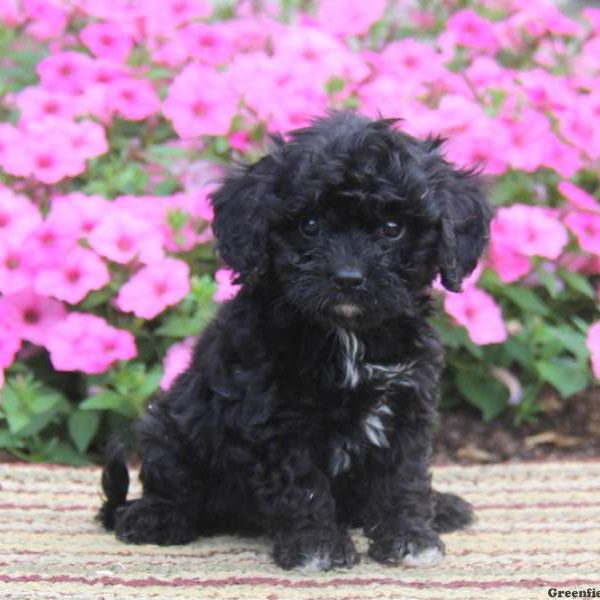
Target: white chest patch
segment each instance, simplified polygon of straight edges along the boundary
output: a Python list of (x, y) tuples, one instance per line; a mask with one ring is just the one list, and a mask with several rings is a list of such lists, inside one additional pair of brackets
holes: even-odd
[(355, 388), (362, 382), (370, 382), (374, 389), (384, 394), (392, 387), (416, 387), (415, 373), (416, 365), (414, 361), (404, 363), (388, 364), (384, 365), (364, 362), (365, 346), (355, 334), (340, 328), (336, 331), (340, 343), (342, 370), (343, 374), (342, 385), (346, 387)]
[(337, 334), (341, 343), (343, 372), (344, 372), (343, 385), (354, 388), (359, 384), (361, 377), (361, 363), (364, 352), (364, 347), (355, 334), (342, 329), (338, 329)]
[(377, 447), (389, 447), (389, 441), (387, 437), (386, 429), (385, 418), (394, 415), (392, 410), (386, 403), (382, 402), (368, 412), (363, 421), (363, 430), (368, 440)]

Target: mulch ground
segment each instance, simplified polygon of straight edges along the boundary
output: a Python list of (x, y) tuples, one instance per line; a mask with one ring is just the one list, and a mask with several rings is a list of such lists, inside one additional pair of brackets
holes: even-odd
[(436, 460), (437, 464), (457, 463), (462, 464), (491, 463), (510, 461), (553, 460), (567, 460), (600, 458), (600, 386), (562, 401), (550, 389), (543, 393), (540, 399), (541, 412), (535, 422), (516, 425), (512, 416), (506, 414), (490, 423), (484, 423), (479, 413), (473, 409), (462, 407), (442, 417), (436, 443)]

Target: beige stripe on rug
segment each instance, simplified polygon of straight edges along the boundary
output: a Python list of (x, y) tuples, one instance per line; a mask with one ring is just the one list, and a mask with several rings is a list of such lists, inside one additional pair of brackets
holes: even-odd
[[(351, 570), (335, 570), (325, 573), (286, 572), (277, 568), (270, 559), (268, 540), (227, 537), (206, 538), (182, 547), (126, 546), (104, 531), (92, 519), (100, 503), (99, 470), (36, 465), (0, 464), (0, 598), (4, 600), (73, 599), (134, 600), (146, 599), (247, 600), (306, 600), (505, 599), (548, 599), (548, 589), (579, 590), (594, 588), (600, 598), (600, 462), (552, 463), (436, 468), (434, 479), (437, 488), (461, 493), (475, 505), (479, 520), (472, 530), (446, 535), (447, 557), (441, 566), (419, 569), (384, 567), (363, 556), (361, 564)], [(358, 531), (353, 534), (360, 550), (365, 553), (366, 542)]]

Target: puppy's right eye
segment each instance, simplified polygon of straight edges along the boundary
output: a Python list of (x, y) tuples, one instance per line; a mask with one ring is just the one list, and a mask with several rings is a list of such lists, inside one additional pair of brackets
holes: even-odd
[(299, 226), (301, 232), (307, 236), (311, 237), (316, 235), (319, 231), (319, 224), (318, 220), (314, 217), (308, 217), (301, 222)]

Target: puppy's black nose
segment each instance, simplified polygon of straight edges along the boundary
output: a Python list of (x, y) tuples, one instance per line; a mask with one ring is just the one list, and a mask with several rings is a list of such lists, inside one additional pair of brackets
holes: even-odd
[(364, 275), (360, 269), (352, 267), (340, 268), (334, 275), (333, 280), (336, 286), (341, 289), (347, 289), (359, 287), (364, 281)]

